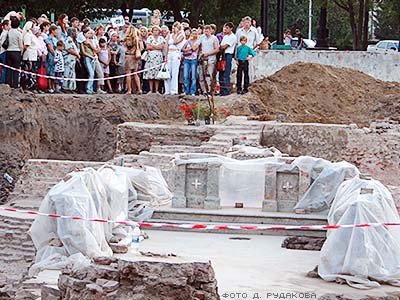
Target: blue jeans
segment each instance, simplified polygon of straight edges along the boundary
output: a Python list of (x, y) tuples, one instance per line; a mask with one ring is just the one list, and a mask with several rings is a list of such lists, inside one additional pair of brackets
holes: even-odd
[(219, 78), (221, 89), (220, 94), (223, 95), (228, 95), (231, 93), (230, 82), (231, 73), (232, 65), (233, 54), (225, 54), (226, 67), (224, 72), (219, 72)]
[(88, 73), (88, 77), (89, 81), (87, 83), (87, 87), (86, 92), (88, 93), (92, 93), (94, 92), (93, 87), (94, 78), (95, 74), (95, 67), (94, 60), (88, 57), (84, 57), (84, 63)]
[(196, 94), (197, 86), (197, 75), (198, 63), (198, 59), (185, 59), (184, 62), (184, 86), (185, 94)]
[[(7, 70), (6, 67), (2, 67), (2, 70), (0, 76), (0, 84), (2, 84), (6, 83), (6, 74)], [(0, 55), (0, 62), (4, 64), (6, 64), (6, 51), (5, 51), (1, 54)]]

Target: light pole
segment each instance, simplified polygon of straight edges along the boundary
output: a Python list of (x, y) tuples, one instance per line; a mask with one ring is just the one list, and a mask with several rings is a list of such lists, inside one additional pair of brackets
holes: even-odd
[(283, 36), (284, 14), (284, 10), (285, 0), (278, 0), (277, 15), (277, 45), (283, 45)]
[(309, 0), (309, 22), (308, 35), (308, 39), (312, 39), (312, 16), (313, 18), (312, 9), (312, 0)]

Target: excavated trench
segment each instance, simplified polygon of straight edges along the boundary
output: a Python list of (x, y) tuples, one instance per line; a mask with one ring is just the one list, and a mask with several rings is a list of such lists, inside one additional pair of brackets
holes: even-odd
[(116, 147), (116, 128), (118, 124), (131, 121), (148, 121), (167, 122), (181, 117), (178, 98), (167, 98), (155, 95), (138, 97), (123, 95), (95, 95), (91, 96), (83, 95), (40, 95), (23, 93), (17, 90), (12, 90), (6, 85), (0, 85), (0, 204), (5, 202), (8, 195), (15, 185), (4, 179), (4, 172), (17, 179), (25, 160), (32, 158), (76, 160), (89, 161), (106, 161), (113, 158)]

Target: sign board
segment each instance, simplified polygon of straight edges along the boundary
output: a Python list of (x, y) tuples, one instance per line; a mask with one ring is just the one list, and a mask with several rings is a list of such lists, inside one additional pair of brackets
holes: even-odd
[(122, 16), (118, 16), (120, 17), (111, 18), (111, 22), (114, 28), (115, 27), (120, 27), (124, 25), (125, 21), (124, 22), (124, 17)]

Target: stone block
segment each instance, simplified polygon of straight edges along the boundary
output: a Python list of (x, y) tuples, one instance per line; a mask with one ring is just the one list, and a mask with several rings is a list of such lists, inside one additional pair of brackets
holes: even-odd
[[(181, 163), (175, 167), (174, 194), (172, 201), (172, 207), (177, 208), (191, 208), (214, 209), (220, 209), (219, 184), (219, 178), (220, 164), (212, 163)], [(180, 156), (181, 160), (189, 159), (188, 157)]]
[[(92, 265), (70, 275), (61, 275), (68, 277), (60, 282), (72, 282), (79, 279), (73, 277), (78, 274), (88, 274), (83, 280), (87, 281), (87, 284), (76, 287), (64, 284), (60, 288), (61, 299), (76, 300), (109, 299), (117, 300), (164, 299), (184, 300), (193, 299), (204, 299), (215, 300), (219, 299), (217, 292), (217, 284), (212, 266), (209, 262), (193, 262), (181, 263), (158, 261), (128, 261), (118, 260), (114, 269), (119, 275), (117, 280), (108, 280), (104, 279), (103, 274), (98, 272), (98, 265)], [(93, 274), (98, 274), (99, 277), (93, 277)]]
[(97, 293), (101, 294), (103, 293), (103, 289), (99, 285), (92, 283), (91, 284), (87, 284), (86, 287), (87, 290), (93, 293)]
[(103, 265), (109, 265), (118, 261), (118, 259), (114, 257), (97, 257), (93, 259), (96, 264)]
[(58, 288), (55, 286), (47, 285), (43, 285), (41, 288), (41, 300), (61, 300), (60, 296), (60, 292)]
[(264, 200), (262, 204), (262, 211), (269, 212), (277, 212), (278, 210), (278, 202), (275, 200)]
[(107, 282), (101, 285), (104, 291), (104, 292), (109, 293), (116, 291), (119, 287), (119, 282), (115, 281), (107, 281)]

